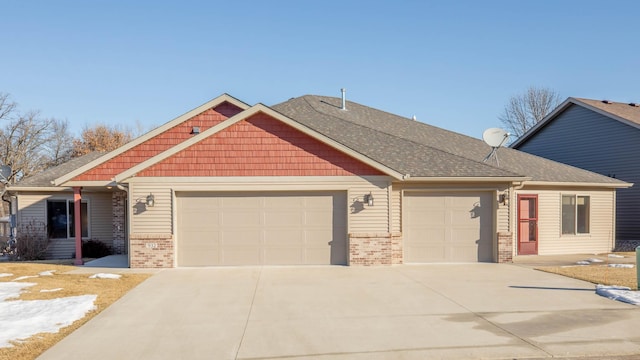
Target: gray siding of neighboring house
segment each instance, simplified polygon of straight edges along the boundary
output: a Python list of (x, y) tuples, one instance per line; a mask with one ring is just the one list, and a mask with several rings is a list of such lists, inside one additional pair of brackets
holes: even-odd
[[(577, 105), (572, 105), (530, 138), (515, 148), (533, 154), (616, 178), (628, 182), (636, 184), (640, 184), (640, 129), (630, 126)], [(621, 240), (640, 240), (640, 222), (638, 218), (640, 214), (640, 185), (635, 185), (630, 188), (617, 190), (617, 204), (616, 239)]]

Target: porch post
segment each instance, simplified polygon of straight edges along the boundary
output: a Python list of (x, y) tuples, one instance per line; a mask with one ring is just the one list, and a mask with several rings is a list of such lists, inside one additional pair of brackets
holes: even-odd
[(82, 256), (82, 234), (81, 203), (81, 187), (73, 187), (74, 195), (74, 219), (75, 241), (75, 248), (76, 256), (74, 264), (77, 265), (83, 265)]

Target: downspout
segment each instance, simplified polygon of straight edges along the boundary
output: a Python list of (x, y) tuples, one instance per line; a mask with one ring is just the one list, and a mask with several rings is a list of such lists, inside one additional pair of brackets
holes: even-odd
[(131, 254), (130, 243), (127, 246), (128, 239), (130, 232), (129, 224), (131, 218), (128, 212), (130, 207), (126, 205), (130, 203), (129, 200), (129, 189), (127, 185), (118, 183), (115, 183), (116, 188), (126, 193), (125, 202), (125, 208), (124, 241), (125, 241), (123, 250), (127, 255), (127, 263), (129, 268), (131, 263), (131, 257), (130, 259)]
[(82, 187), (73, 187), (74, 215), (75, 246), (76, 252), (76, 257), (74, 263), (76, 265), (83, 265), (82, 254), (82, 229), (81, 208), (82, 198), (81, 193)]

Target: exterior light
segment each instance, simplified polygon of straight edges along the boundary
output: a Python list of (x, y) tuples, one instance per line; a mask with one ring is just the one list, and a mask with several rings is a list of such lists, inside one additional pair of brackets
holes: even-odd
[(154, 207), (155, 203), (155, 199), (153, 194), (149, 194), (146, 198), (146, 205), (149, 207)]
[(368, 206), (370, 206), (370, 207), (374, 205), (374, 199), (371, 192), (369, 194), (364, 196), (364, 199)]
[(507, 205), (507, 204), (509, 200), (509, 193), (507, 189), (503, 194), (500, 194), (499, 199), (499, 200), (502, 204)]

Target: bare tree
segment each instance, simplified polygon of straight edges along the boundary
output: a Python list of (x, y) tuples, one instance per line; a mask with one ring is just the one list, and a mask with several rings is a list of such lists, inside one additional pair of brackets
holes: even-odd
[(132, 138), (131, 131), (127, 130), (123, 130), (117, 127), (112, 127), (102, 124), (100, 124), (92, 128), (85, 127), (82, 132), (80, 139), (75, 139), (73, 142), (73, 157), (76, 157), (84, 155), (94, 151), (99, 151), (104, 152), (113, 150), (129, 142)]
[[(51, 166), (61, 163), (65, 158), (64, 151), (69, 152), (64, 148), (69, 148), (71, 141), (66, 121), (61, 121), (51, 118), (47, 119), (40, 116), (39, 112), (31, 111), (24, 113), (19, 112), (17, 104), (10, 99), (10, 95), (6, 93), (0, 93), (0, 164), (9, 165), (12, 169), (10, 176), (6, 179), (8, 183), (13, 184), (21, 179), (37, 173)], [(66, 154), (66, 159), (70, 158)]]
[(538, 122), (540, 121), (561, 103), (561, 99), (558, 93), (548, 88), (541, 88), (530, 86), (525, 93), (511, 97), (502, 114), (498, 117), (505, 127), (507, 131), (517, 138), (521, 136)]

